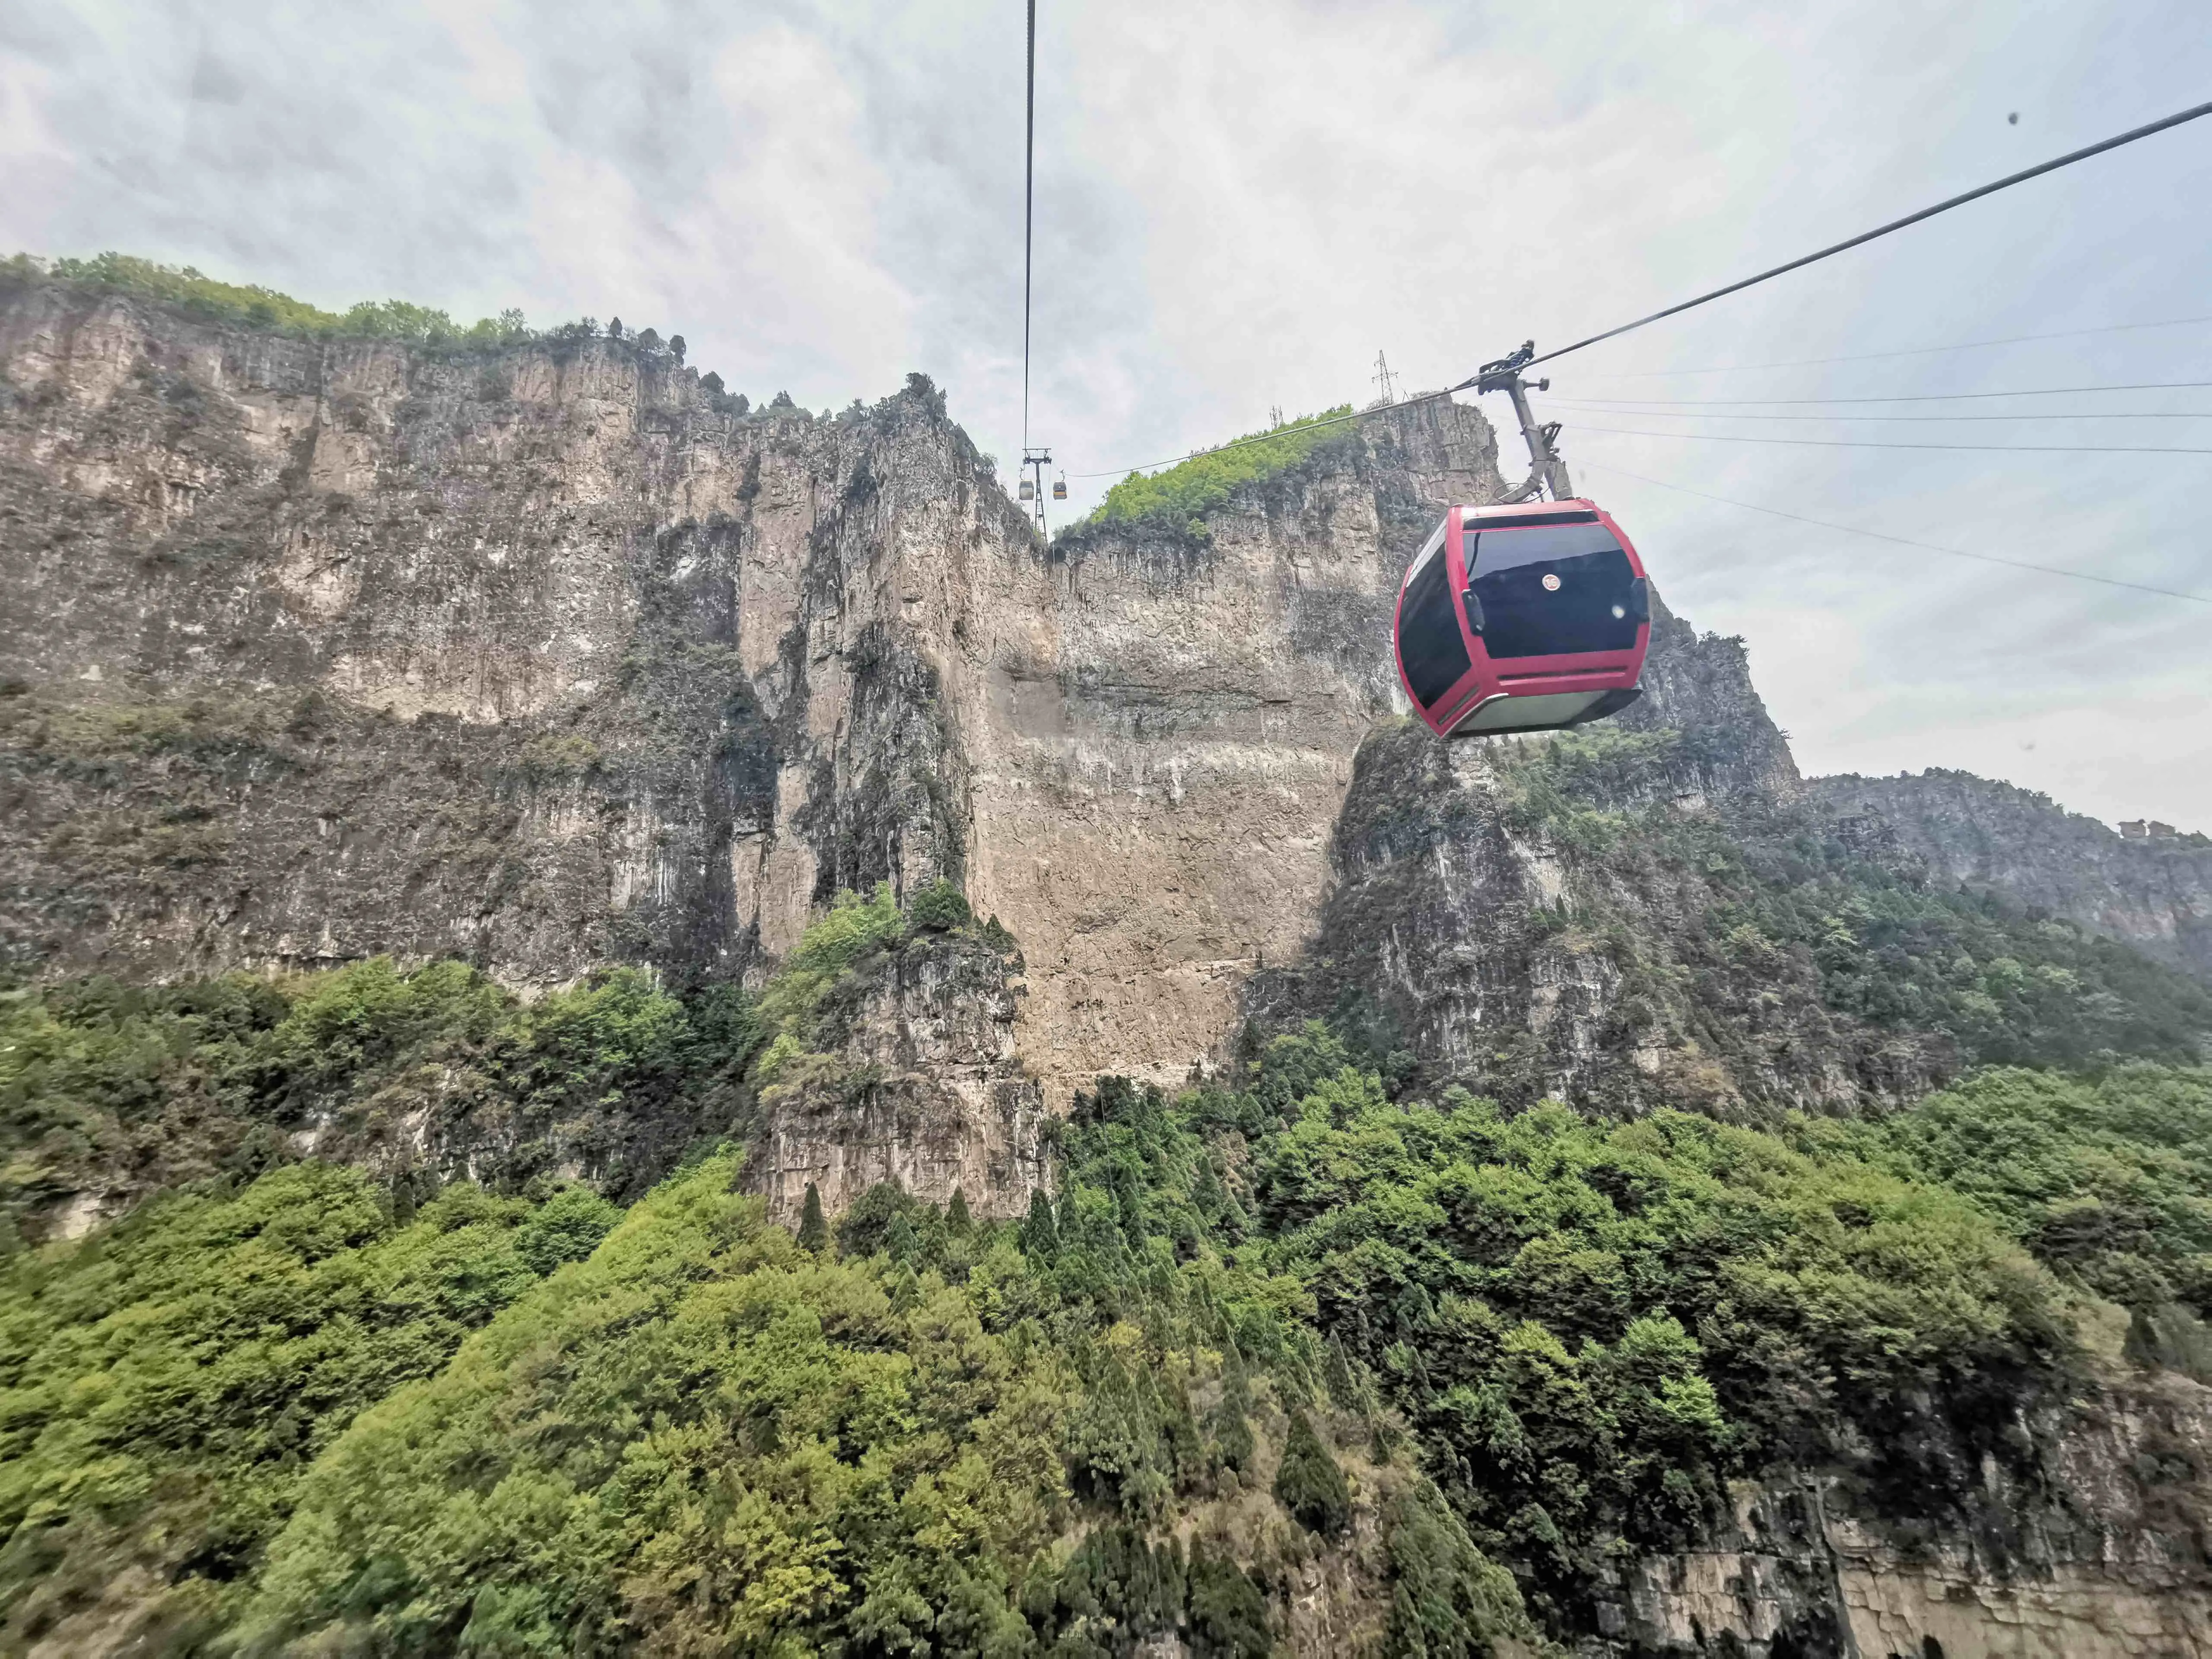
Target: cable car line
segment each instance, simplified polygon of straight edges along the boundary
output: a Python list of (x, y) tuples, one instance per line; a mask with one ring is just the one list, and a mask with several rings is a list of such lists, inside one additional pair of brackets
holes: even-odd
[[(1977, 187), (1805, 256), (1554, 350), (1528, 358), (1521, 367), (1533, 367), (1697, 307), (1865, 244), (1990, 194), (2212, 113), (2212, 102), (2206, 102)], [(1474, 385), (1480, 375), (1470, 378), (1454, 390)]]
[(1958, 401), (2017, 397), (2048, 396), (2167, 389), (2203, 389), (2212, 386), (2212, 381), (2185, 381), (2181, 382), (2121, 383), (2097, 386), (1973, 392), (1948, 394), (1905, 394), (1838, 398), (1704, 399), (1643, 399), (1577, 398), (1568, 392), (1553, 401), (1562, 404), (1569, 402), (1595, 407), (1608, 405), (1624, 408), (1686, 408), (1885, 404), (1929, 401)]
[[(2183, 111), (1991, 182), (1795, 260), (1539, 356), (1531, 355), (1519, 367), (1545, 362), (1750, 288), (2011, 186), (2212, 113), (2211, 101)], [(1272, 433), (1194, 451), (1159, 461), (1068, 476), (1083, 480), (1123, 476), (1175, 465), (1207, 454), (1267, 441)], [(1363, 419), (1443, 398), (1478, 385), (1486, 372), (1482, 371), (1448, 388), (1316, 422), (1310, 426), (1328, 426)], [(1024, 440), (1026, 433), (1028, 359), (1027, 269), (1025, 252)], [(1034, 0), (1030, 0), (1033, 109)]]
[(1571, 411), (1705, 421), (1873, 422), (1917, 422), (2108, 420), (2212, 419), (2212, 411), (2094, 411), (2075, 412), (2042, 411), (2010, 414), (1948, 413), (1925, 415), (1776, 413), (1768, 411), (1739, 414), (1710, 414), (1657, 410), (1607, 410), (1556, 400), (1549, 406)]
[(1582, 426), (1576, 428), (1577, 434), (1598, 434), (1668, 439), (1784, 445), (1801, 447), (1836, 447), (2002, 453), (2114, 453), (2144, 454), (2212, 454), (2212, 447), (2077, 445), (1988, 445), (1930, 443), (1906, 443), (1867, 441), (1780, 438), (1678, 432), (1662, 433)]
[(1945, 345), (1811, 359), (1782, 360), (1770, 362), (1630, 372), (1596, 378), (1620, 380), (1753, 371), (1786, 367), (1818, 366), (1882, 360), (2124, 331), (2177, 327), (2212, 322), (2212, 314), (2165, 320), (2106, 325)]
[(1681, 494), (1800, 523), (1954, 556), (2210, 605), (2212, 597), (2065, 568), (1943, 546), (1833, 522), (1717, 495), (1650, 477), (1607, 464), (1584, 461), (1581, 465)]
[(1031, 319), (1031, 285), (1033, 258), (1033, 198), (1036, 0), (1027, 0), (1027, 26), (1024, 196), (1024, 266), (1023, 388), (1023, 446), (1025, 453), (1029, 447)]

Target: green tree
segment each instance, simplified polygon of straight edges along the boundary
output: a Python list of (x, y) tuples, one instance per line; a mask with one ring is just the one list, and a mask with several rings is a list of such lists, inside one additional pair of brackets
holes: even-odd
[(1316, 1433), (1306, 1412), (1291, 1412), (1285, 1445), (1273, 1485), (1274, 1497), (1309, 1530), (1333, 1536), (1343, 1532), (1351, 1519), (1352, 1502), (1348, 1484), (1332, 1452)]
[(1036, 1261), (1048, 1262), (1054, 1259), (1059, 1250), (1059, 1235), (1052, 1201), (1042, 1189), (1033, 1189), (1028, 1214), (1021, 1230), (1021, 1245), (1025, 1253)]
[(801, 1216), (797, 1232), (796, 1242), (801, 1249), (818, 1255), (828, 1248), (830, 1238), (822, 1202), (817, 1184), (810, 1181), (806, 1186)]

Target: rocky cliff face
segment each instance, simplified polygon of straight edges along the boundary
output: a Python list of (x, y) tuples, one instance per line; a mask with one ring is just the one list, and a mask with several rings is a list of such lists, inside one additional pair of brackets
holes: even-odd
[[(1781, 841), (1796, 830), (1794, 769), (1744, 676), (1741, 647), (1672, 624), (1637, 727), (1605, 728), (1580, 738), (1439, 745), (1411, 720), (1378, 732), (1363, 747), (1333, 845), (1338, 872), (1309, 959), (1257, 981), (1251, 1004), (1271, 1024), (1364, 1001), (1434, 1083), (1455, 1082), (1517, 1105), (1550, 1096), (1592, 1110), (1631, 1113), (1668, 1103), (1753, 1121), (1792, 1107), (1848, 1111), (1866, 1102), (1901, 1102), (1924, 1092), (1952, 1068), (1950, 1046), (1923, 1032), (1881, 1030), (1830, 1006), (1815, 959), (1747, 927), (1732, 914), (1729, 885), (1746, 874), (1744, 831)], [(1675, 727), (1679, 699), (1714, 718)]]
[[(0, 941), (17, 969), (159, 975), (458, 955), (522, 988), (563, 983), (605, 962), (642, 962), (679, 981), (758, 976), (836, 890), (953, 878), (1021, 939), (1030, 967), (1013, 1043), (1052, 1107), (1104, 1068), (1175, 1082), (1221, 1041), (1253, 966), (1297, 954), (1328, 875), (1326, 843), (1360, 738), (1396, 695), (1380, 635), (1400, 573), (1443, 502), (1496, 493), (1495, 440), (1474, 412), (1441, 406), (1349, 435), (1215, 517), (1210, 533), (1091, 531), (1042, 548), (927, 383), (831, 419), (777, 403), (746, 412), (661, 351), (589, 338), (474, 355), (279, 337), (187, 319), (115, 295), (28, 280), (0, 290), (0, 508), (12, 601), (0, 622)], [(814, 1109), (783, 1146), (800, 1166), (840, 1138), (870, 1143), (898, 1114), (834, 1123)], [(983, 1072), (1012, 1064), (995, 1016), (934, 1060)], [(885, 1167), (967, 1169), (1000, 1132), (978, 1121), (962, 1155)]]
[(2201, 835), (2164, 834), (2130, 839), (2095, 820), (2063, 810), (2043, 795), (1954, 770), (1931, 769), (1921, 775), (1879, 779), (1847, 775), (1818, 780), (1815, 797), (1841, 817), (1863, 817), (1882, 825), (1944, 880), (1978, 891), (1990, 891), (2094, 929), (2200, 976), (2212, 980), (2212, 843)]
[(2212, 1650), (2212, 1577), (2206, 1573), (2203, 1529), (2212, 1503), (2202, 1450), (2212, 1431), (2212, 1390), (2177, 1377), (2115, 1381), (2085, 1397), (2056, 1433), (2032, 1483), (1987, 1468), (1979, 1512), (1943, 1526), (1875, 1519), (1832, 1480), (1812, 1478), (1737, 1488), (1732, 1521), (1696, 1550), (1634, 1563), (1618, 1575), (1615, 1597), (1598, 1609), (1612, 1653), (1917, 1659), (1936, 1653), (1959, 1659), (2191, 1659)]
[(833, 1214), (879, 1182), (896, 1182), (908, 1192), (945, 1197), (958, 1190), (975, 1213), (1018, 1214), (1031, 1191), (1051, 1185), (1046, 1155), (1047, 1113), (1042, 1088), (1020, 1063), (1015, 1041), (1020, 984), (1003, 951), (970, 932), (921, 936), (855, 976), (852, 1005), (832, 1012), (831, 1064), (789, 1067), (763, 1095), (765, 1134), (749, 1166), (777, 1215), (795, 1223), (811, 1183)]

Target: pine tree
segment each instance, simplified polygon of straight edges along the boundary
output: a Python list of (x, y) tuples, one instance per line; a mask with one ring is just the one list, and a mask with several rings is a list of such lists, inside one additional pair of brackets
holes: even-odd
[(1316, 1434), (1306, 1413), (1299, 1411), (1291, 1413), (1288, 1437), (1273, 1489), (1275, 1496), (1301, 1524), (1311, 1531), (1333, 1535), (1342, 1533), (1351, 1517), (1351, 1497), (1347, 1482), (1331, 1452)]
[(1338, 1336), (1332, 1334), (1328, 1344), (1323, 1374), (1324, 1385), (1330, 1398), (1340, 1408), (1355, 1409), (1360, 1402), (1359, 1393), (1343, 1344)]
[(1243, 1474), (1250, 1471), (1258, 1449), (1249, 1417), (1251, 1404), (1246, 1372), (1239, 1357), (1232, 1350), (1224, 1367), (1223, 1396), (1209, 1415), (1218, 1455), (1223, 1465)]
[(884, 1249), (894, 1261), (903, 1264), (909, 1262), (916, 1253), (918, 1243), (917, 1235), (907, 1214), (902, 1212), (893, 1218), (884, 1234)]
[(1024, 1253), (1041, 1261), (1051, 1261), (1058, 1254), (1059, 1238), (1050, 1200), (1042, 1189), (1033, 1189), (1029, 1214), (1022, 1228), (1021, 1243)]
[(801, 1248), (816, 1254), (823, 1253), (829, 1244), (829, 1233), (818, 1188), (815, 1183), (809, 1182), (805, 1190), (802, 1215), (797, 1235), (797, 1242)]
[(948, 1204), (945, 1219), (947, 1230), (952, 1237), (964, 1237), (971, 1230), (972, 1224), (969, 1209), (962, 1189), (956, 1187)]

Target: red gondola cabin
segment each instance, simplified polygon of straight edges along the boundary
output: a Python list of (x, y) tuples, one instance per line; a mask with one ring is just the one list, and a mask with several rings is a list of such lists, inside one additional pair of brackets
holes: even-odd
[(1571, 499), (1503, 507), (1452, 508), (1410, 567), (1401, 589), (1394, 638), (1401, 682), (1425, 723), (1440, 737), (1530, 731), (1577, 726), (1613, 714), (1636, 700), (1650, 637), (1650, 587), (1633, 546), (1608, 514), (1587, 500)]

